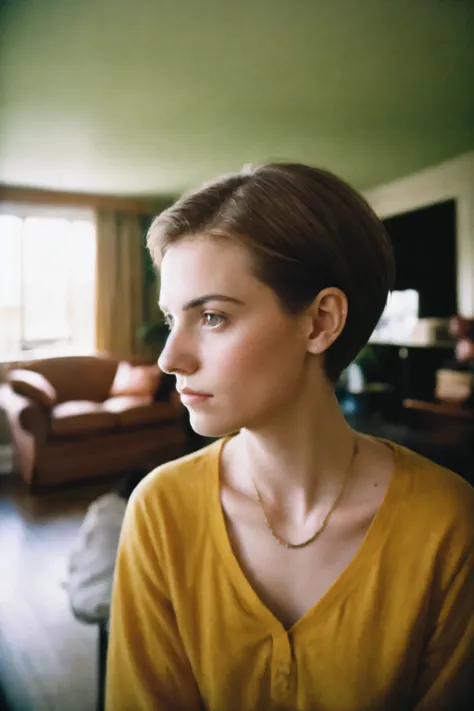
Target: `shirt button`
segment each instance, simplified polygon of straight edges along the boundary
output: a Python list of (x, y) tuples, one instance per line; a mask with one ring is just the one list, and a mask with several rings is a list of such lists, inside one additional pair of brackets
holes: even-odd
[(280, 675), (277, 680), (277, 686), (281, 693), (282, 692), (286, 692), (289, 690), (290, 686), (290, 677), (287, 675)]
[(286, 663), (284, 663), (279, 666), (279, 670), (280, 674), (287, 676), (290, 675), (291, 671), (291, 667), (290, 664)]

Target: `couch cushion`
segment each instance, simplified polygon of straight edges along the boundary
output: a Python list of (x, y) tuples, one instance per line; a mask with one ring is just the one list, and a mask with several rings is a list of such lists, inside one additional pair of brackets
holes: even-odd
[(40, 373), (25, 369), (13, 369), (8, 372), (7, 379), (15, 393), (37, 401), (49, 408), (55, 405), (57, 401), (57, 395), (55, 389), (47, 379)]
[(144, 424), (150, 424), (177, 419), (180, 413), (173, 405), (166, 402), (154, 402), (152, 396), (121, 396), (119, 397), (111, 397), (103, 403), (104, 409), (109, 412), (115, 414), (118, 418), (121, 426), (132, 426)]
[(123, 361), (119, 363), (110, 392), (110, 396), (154, 396), (158, 388), (162, 376), (162, 372), (157, 364), (147, 365), (132, 365), (127, 362)]
[(60, 404), (53, 408), (52, 413), (52, 431), (55, 436), (68, 436), (112, 430), (119, 424), (116, 415), (106, 410), (102, 403), (98, 403), (90, 401), (73, 400)]

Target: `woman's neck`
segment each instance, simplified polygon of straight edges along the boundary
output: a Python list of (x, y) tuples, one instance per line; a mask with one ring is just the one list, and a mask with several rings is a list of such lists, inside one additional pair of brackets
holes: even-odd
[(310, 511), (321, 498), (331, 497), (341, 485), (351, 464), (356, 436), (344, 419), (333, 390), (329, 387), (318, 391), (318, 396), (311, 399), (306, 393), (295, 406), (275, 416), (273, 420), (258, 428), (241, 430), (234, 444), (234, 455), (237, 459), (241, 486), (246, 489), (256, 484), (263, 497), (276, 506), (290, 506), (299, 510), (303, 515)]

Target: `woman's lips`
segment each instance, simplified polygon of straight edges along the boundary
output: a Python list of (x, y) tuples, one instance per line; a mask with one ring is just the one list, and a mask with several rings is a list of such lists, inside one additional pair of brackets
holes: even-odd
[(208, 401), (208, 400), (214, 396), (204, 393), (195, 392), (183, 390), (180, 394), (181, 400), (183, 404), (188, 405), (194, 405)]

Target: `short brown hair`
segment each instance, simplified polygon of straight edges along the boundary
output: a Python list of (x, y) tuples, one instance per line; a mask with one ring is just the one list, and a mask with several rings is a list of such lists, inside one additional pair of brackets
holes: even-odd
[(176, 203), (156, 217), (149, 230), (147, 243), (155, 263), (159, 265), (168, 246), (184, 237), (200, 234), (223, 238), (243, 245), (251, 255), (254, 275), (274, 290), (284, 311), (289, 314), (296, 314), (307, 308), (321, 290), (328, 287), (337, 287), (345, 293), (348, 301), (348, 314), (345, 329), (325, 354), (325, 371), (330, 381), (335, 382), (369, 339), (382, 313), (394, 281), (394, 259), (391, 244), (382, 224), (368, 204), (354, 189), (329, 172), (300, 164), (270, 163), (246, 168), (240, 172), (223, 176), (180, 198)]

